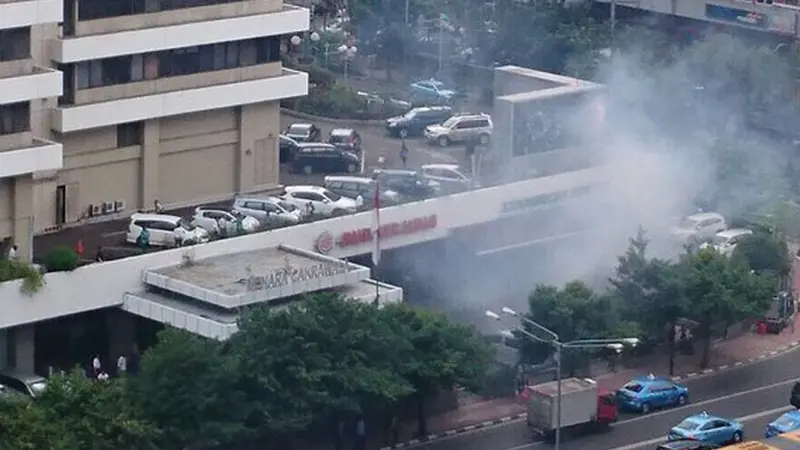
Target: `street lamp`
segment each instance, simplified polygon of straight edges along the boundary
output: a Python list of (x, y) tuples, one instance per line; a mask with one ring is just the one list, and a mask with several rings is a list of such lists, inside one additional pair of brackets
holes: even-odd
[[(588, 339), (562, 342), (557, 334), (551, 330), (508, 307), (503, 307), (501, 311), (505, 314), (519, 319), (534, 328), (548, 335), (550, 338), (543, 338), (535, 335), (520, 327), (515, 327), (515, 330), (534, 341), (541, 342), (554, 346), (555, 351), (557, 393), (555, 441), (554, 446), (555, 450), (559, 450), (561, 438), (562, 376), (561, 372), (562, 364), (562, 353), (564, 349), (573, 348), (607, 348), (620, 353), (627, 346), (635, 346), (639, 343), (639, 339), (634, 337), (613, 339)], [(502, 321), (502, 317), (493, 311), (487, 310), (485, 313), (488, 318), (495, 320)]]
[(349, 61), (357, 54), (357, 47), (346, 44), (342, 44), (338, 49), (338, 53), (342, 55), (344, 62), (344, 81), (345, 85), (347, 85)]
[(318, 42), (321, 38), (319, 34), (315, 31), (307, 35), (307, 38), (305, 39), (299, 35), (295, 35), (291, 37), (290, 42), (293, 47), (297, 47), (303, 44), (302, 52), (304, 57), (306, 58), (308, 57), (309, 49), (308, 41), (314, 42)]

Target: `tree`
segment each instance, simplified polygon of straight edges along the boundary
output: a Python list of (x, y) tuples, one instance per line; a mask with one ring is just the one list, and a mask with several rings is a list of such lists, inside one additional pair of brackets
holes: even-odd
[[(90, 448), (100, 450), (136, 449), (140, 450), (155, 449), (154, 442), (158, 435), (158, 429), (140, 413), (131, 395), (125, 378), (119, 378), (102, 382), (85, 377), (79, 369), (67, 376), (54, 376), (48, 381), (48, 385), (42, 395), (35, 400), (33, 408), (40, 408), (41, 412), (25, 411), (34, 418), (43, 416), (48, 424), (46, 428), (62, 435), (55, 437), (56, 442), (72, 442), (75, 448)], [(43, 448), (54, 448), (48, 445)]]
[(745, 318), (763, 314), (768, 308), (772, 298), (774, 281), (770, 276), (753, 273), (746, 265), (737, 260), (731, 260), (712, 249), (701, 249), (700, 251), (683, 255), (676, 268), (683, 291), (688, 317), (699, 323), (700, 337), (705, 340), (701, 364), (704, 369), (709, 362), (711, 339), (715, 326), (722, 325), (727, 326)]
[(615, 278), (610, 280), (616, 295), (621, 301), (621, 311), (623, 316), (635, 321), (638, 325), (645, 344), (656, 344), (666, 340), (669, 345), (669, 371), (671, 376), (674, 371), (675, 343), (674, 331), (679, 320), (683, 317), (685, 312), (680, 281), (676, 274), (674, 265), (664, 260), (648, 258), (646, 254), (648, 243), (644, 230), (640, 226), (636, 237), (629, 239), (629, 246), (624, 254), (618, 258)]
[(732, 258), (736, 259), (740, 259), (752, 270), (759, 273), (769, 273), (779, 278), (787, 277), (790, 273), (791, 269), (791, 262), (787, 245), (785, 241), (774, 236), (764, 233), (756, 233), (751, 236), (743, 238), (736, 246), (733, 253)]
[(220, 342), (203, 338), (182, 330), (168, 328), (158, 334), (158, 343), (143, 355), (140, 375), (133, 381), (133, 391), (138, 405), (146, 416), (161, 427), (163, 433), (159, 440), (163, 448), (193, 449), (228, 443), (244, 435), (248, 409), (240, 386), (240, 377), (233, 359), (223, 352), (223, 346)]
[(383, 324), (377, 306), (348, 300), (336, 295), (321, 294), (308, 297), (301, 306), (276, 313), (267, 307), (254, 308), (240, 321), (239, 330), (230, 340), (231, 349), (237, 356), (239, 372), (243, 375), (248, 393), (257, 399), (259, 428), (265, 433), (281, 437), (313, 424), (324, 426), (339, 440), (338, 424), (374, 405), (387, 405), (410, 393), (413, 389), (394, 369), (394, 359), (408, 344)]
[(51, 421), (43, 408), (37, 404), (21, 398), (13, 399), (3, 398), (0, 402), (0, 432), (3, 442), (3, 448), (19, 450), (38, 450), (42, 449), (59, 450), (70, 450), (78, 448), (78, 444), (64, 427), (64, 421)]
[(492, 349), (486, 340), (471, 327), (449, 321), (442, 313), (401, 305), (386, 306), (381, 312), (385, 326), (392, 329), (413, 346), (395, 356), (394, 367), (414, 388), (414, 398), (417, 407), (418, 429), (419, 436), (427, 436), (427, 418), (425, 410), (425, 400), (440, 390), (452, 389), (457, 385), (474, 388), (479, 386), (493, 358)]
[[(556, 333), (562, 342), (586, 339), (596, 339), (616, 337), (619, 328), (629, 329), (618, 318), (615, 298), (610, 295), (596, 293), (584, 283), (580, 281), (573, 281), (566, 284), (563, 289), (546, 285), (538, 285), (529, 296), (529, 318)], [(541, 342), (535, 342), (530, 339), (524, 340), (521, 350), (523, 361), (538, 362), (553, 354), (554, 347), (546, 342), (553, 339), (523, 321), (522, 326), (530, 333), (541, 338)], [(586, 365), (589, 353), (576, 349), (572, 349), (560, 357), (568, 373), (573, 374), (580, 368)]]

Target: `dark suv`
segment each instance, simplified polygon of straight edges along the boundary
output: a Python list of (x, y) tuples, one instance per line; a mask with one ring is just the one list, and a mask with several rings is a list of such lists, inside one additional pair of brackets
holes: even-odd
[(287, 163), (292, 161), (297, 150), (298, 146), (298, 142), (291, 138), (280, 134), (279, 139), (279, 159), (280, 163)]
[(387, 129), (390, 135), (403, 138), (412, 135), (421, 136), (427, 126), (438, 124), (443, 122), (453, 115), (452, 107), (447, 106), (431, 106), (427, 107), (418, 107), (412, 109), (402, 116), (393, 117), (387, 120)]
[(420, 200), (429, 198), (436, 195), (440, 189), (439, 183), (428, 179), (417, 171), (411, 170), (383, 169), (375, 169), (371, 177), (379, 182), (381, 189), (389, 189), (397, 192), (402, 196), (409, 200)]
[[(361, 197), (363, 202), (362, 204), (364, 208), (373, 208), (375, 205), (375, 197), (376, 181), (370, 178), (365, 177), (347, 176), (326, 176), (324, 180), (324, 187), (343, 196), (355, 199)], [(391, 206), (397, 204), (400, 199), (399, 193), (381, 186), (379, 186), (378, 198), (381, 207)]]
[(342, 128), (334, 128), (330, 133), (327, 142), (341, 149), (359, 154), (361, 150), (361, 135), (352, 129)]
[(306, 174), (319, 173), (339, 173), (344, 172), (351, 173), (355, 173), (359, 171), (361, 167), (361, 161), (359, 157), (351, 152), (346, 151), (329, 144), (319, 143), (299, 143), (292, 162), (292, 167), (295, 172), (301, 172)]

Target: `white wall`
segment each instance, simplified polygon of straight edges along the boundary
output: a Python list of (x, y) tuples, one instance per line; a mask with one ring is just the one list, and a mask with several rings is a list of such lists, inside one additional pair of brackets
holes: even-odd
[[(21, 293), (19, 280), (0, 284), (0, 298), (3, 304), (3, 312), (0, 316), (0, 329), (13, 326), (122, 304), (124, 293), (142, 290), (143, 270), (179, 264), (187, 250), (199, 259), (284, 244), (315, 252), (315, 241), (325, 231), (337, 236), (342, 233), (363, 228), (372, 228), (373, 220), (371, 211), (355, 215), (347, 216), (180, 249), (169, 250), (131, 258), (85, 266), (70, 273), (55, 273), (46, 275), (46, 285), (39, 292), (30, 297)], [(435, 229), (404, 236), (396, 236), (381, 242), (381, 248), (388, 249), (443, 238), (453, 229), (488, 222), (499, 217), (504, 203), (609, 180), (614, 171), (605, 166), (540, 178), (446, 197), (381, 209), (381, 223), (385, 224), (436, 215), (438, 222)], [(369, 253), (373, 244), (367, 243), (345, 248), (335, 247), (328, 255), (340, 258)]]

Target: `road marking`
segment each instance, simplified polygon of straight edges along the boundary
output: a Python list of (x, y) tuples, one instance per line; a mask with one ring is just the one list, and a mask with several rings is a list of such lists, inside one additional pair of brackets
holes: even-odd
[(100, 237), (107, 238), (123, 235), (127, 234), (127, 232), (125, 231), (115, 231), (114, 232), (110, 232), (102, 233)]
[[(741, 422), (746, 422), (764, 417), (783, 413), (795, 409), (791, 406), (786, 406), (766, 411), (764, 411), (746, 416), (735, 418), (734, 420)], [(638, 448), (663, 443), (666, 439), (665, 435), (662, 437), (645, 441), (643, 441), (612, 449), (610, 450), (633, 450)]]
[[(678, 411), (687, 410), (692, 408), (742, 396), (767, 390), (782, 386), (793, 384), (797, 380), (794, 378), (751, 389), (694, 403), (690, 403), (681, 407), (661, 410), (646, 415), (642, 415), (619, 421), (614, 425), (617, 426), (642, 421), (654, 417)], [(526, 418), (520, 418), (486, 427), (478, 428), (474, 426), (469, 426), (464, 428), (465, 431), (456, 435), (448, 436), (429, 443), (419, 443), (423, 446), (429, 444), (433, 444), (444, 441), (463, 437), (471, 434), (487, 432), (486, 431), (519, 423), (524, 422)], [(530, 443), (508, 448), (501, 450), (521, 450), (535, 447), (544, 443), (542, 442), (532, 442)]]

